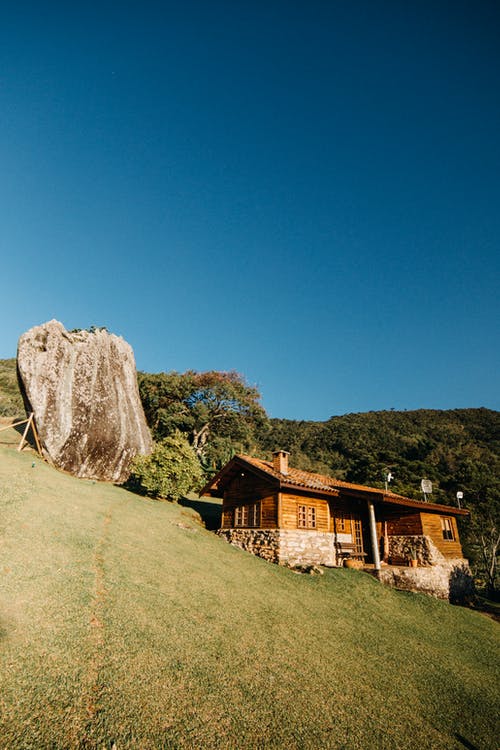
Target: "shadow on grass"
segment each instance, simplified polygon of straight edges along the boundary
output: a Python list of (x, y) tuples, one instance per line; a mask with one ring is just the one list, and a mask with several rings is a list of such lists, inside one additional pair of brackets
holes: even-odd
[(190, 508), (197, 512), (200, 516), (207, 530), (215, 531), (220, 527), (222, 507), (220, 503), (215, 503), (208, 500), (200, 499), (192, 499), (186, 497), (179, 499), (179, 505)]
[[(32, 448), (37, 451), (37, 448), (33, 432), (30, 426), (25, 439), (25, 443), (24, 445), (28, 444)], [(18, 425), (12, 428), (22, 437), (25, 431), (26, 427), (26, 422)], [(18, 418), (21, 420), (26, 420), (29, 418), (27, 416)]]
[(479, 748), (471, 743), (461, 735), (457, 733), (456, 732), (455, 736), (458, 741), (468, 750), (479, 750)]
[(150, 499), (155, 499), (154, 496), (147, 492), (141, 485), (139, 481), (135, 477), (131, 476), (124, 482), (117, 485), (127, 491), (142, 497), (146, 497)]
[[(183, 497), (178, 500), (178, 505), (194, 510), (200, 517), (206, 529), (212, 531), (219, 529), (221, 524), (222, 504), (195, 497)], [(134, 477), (132, 477), (120, 486), (128, 491), (137, 495), (162, 502), (172, 502), (167, 499), (159, 499), (146, 491)]]
[[(25, 419), (27, 420), (27, 417), (20, 415), (19, 417), (10, 417), (12, 424), (5, 423), (0, 425), (1, 427), (10, 429), (3, 429), (0, 433), (0, 445), (13, 446), (19, 445), (22, 436), (26, 427), (26, 423), (16, 425), (15, 422)], [(28, 444), (36, 450), (36, 446), (31, 429), (29, 429), (25, 444)], [(18, 433), (20, 437), (18, 441), (13, 433)]]

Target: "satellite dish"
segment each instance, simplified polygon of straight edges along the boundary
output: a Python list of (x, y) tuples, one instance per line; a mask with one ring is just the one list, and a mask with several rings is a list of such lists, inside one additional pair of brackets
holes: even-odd
[(388, 491), (388, 485), (392, 480), (394, 477), (392, 473), (387, 469), (384, 472), (384, 474), (385, 490)]
[(432, 483), (431, 481), (426, 479), (422, 479), (421, 482), (421, 490), (424, 496), (424, 501), (427, 502), (427, 495), (432, 493)]

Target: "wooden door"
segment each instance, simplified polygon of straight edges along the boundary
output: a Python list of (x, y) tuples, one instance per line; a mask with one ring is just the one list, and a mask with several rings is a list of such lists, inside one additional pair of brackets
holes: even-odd
[(355, 546), (354, 555), (361, 556), (364, 552), (363, 543), (362, 522), (360, 517), (352, 515), (352, 529), (353, 543)]

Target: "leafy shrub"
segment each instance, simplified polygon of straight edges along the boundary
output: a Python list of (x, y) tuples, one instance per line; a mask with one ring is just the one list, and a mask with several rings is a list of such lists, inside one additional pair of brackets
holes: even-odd
[(203, 474), (195, 452), (184, 435), (179, 432), (175, 433), (156, 444), (152, 453), (148, 456), (137, 456), (132, 463), (131, 474), (128, 484), (132, 488), (149, 496), (177, 501), (188, 492), (201, 484)]

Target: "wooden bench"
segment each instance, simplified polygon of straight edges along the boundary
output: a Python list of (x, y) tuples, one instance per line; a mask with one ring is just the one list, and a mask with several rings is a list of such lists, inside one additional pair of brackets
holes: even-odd
[(361, 559), (361, 560), (367, 556), (367, 553), (359, 551), (358, 547), (354, 543), (340, 542), (335, 543), (335, 548), (338, 556), (343, 559), (350, 558), (357, 559)]

